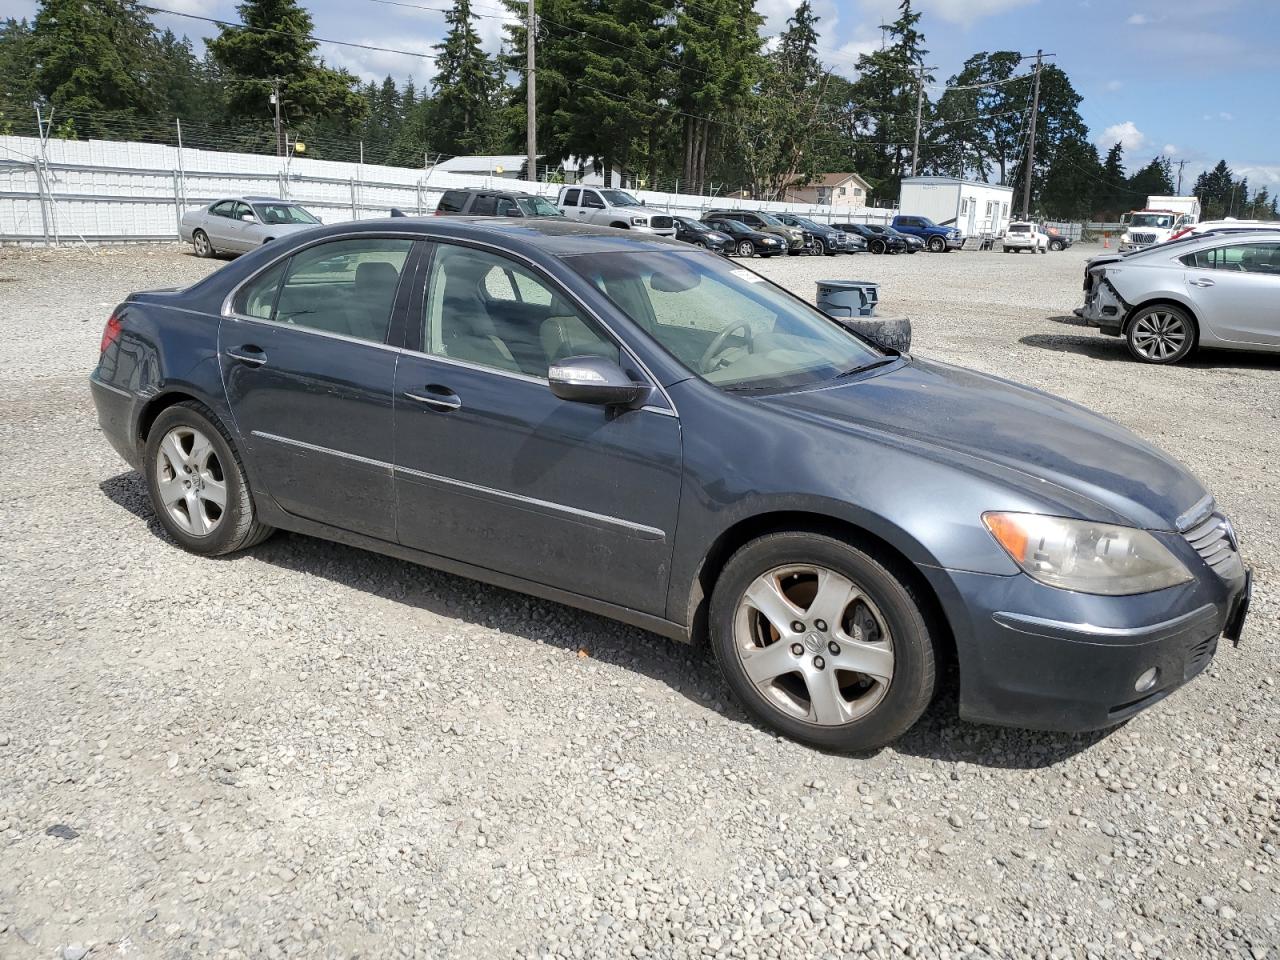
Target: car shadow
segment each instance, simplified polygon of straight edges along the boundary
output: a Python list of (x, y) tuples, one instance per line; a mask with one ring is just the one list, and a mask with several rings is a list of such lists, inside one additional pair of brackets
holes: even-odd
[[(1062, 334), (1031, 334), (1020, 338), (1019, 342), (1025, 345), (1061, 353), (1072, 353), (1100, 360), (1137, 363), (1130, 354), (1123, 338), (1106, 336), (1094, 332), (1082, 335)], [(1280, 370), (1280, 353), (1254, 353), (1200, 348), (1188, 359), (1176, 365), (1181, 368), (1200, 369), (1253, 370)], [(1047, 318), (1062, 325), (1089, 328), (1077, 317), (1056, 316)]]
[[(293, 572), (321, 578), (398, 603), (407, 604), (440, 616), (471, 623), (627, 669), (661, 682), (696, 705), (776, 738), (781, 735), (759, 723), (733, 700), (708, 649), (702, 645), (688, 645), (590, 613), (354, 547), (304, 535), (281, 532), (251, 550), (253, 558)], [(914, 727), (885, 750), (944, 762), (1010, 769), (1040, 769), (1064, 761), (1101, 740), (1111, 731), (1085, 735), (1054, 734), (973, 724), (958, 717), (958, 681), (953, 669), (940, 685), (940, 693)], [(101, 482), (98, 487), (109, 500), (147, 524), (148, 531), (167, 543), (173, 543), (155, 515), (142, 475), (129, 470)], [(880, 751), (841, 755), (866, 760)], [(216, 560), (236, 563), (237, 554)]]

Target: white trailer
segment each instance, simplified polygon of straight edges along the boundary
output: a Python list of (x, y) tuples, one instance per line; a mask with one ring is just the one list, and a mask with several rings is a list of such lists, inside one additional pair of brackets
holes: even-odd
[(957, 226), (966, 237), (1002, 237), (1012, 216), (1013, 191), (1011, 187), (958, 178), (935, 176), (905, 177), (901, 183), (899, 210), (900, 215), (928, 217), (941, 226)]

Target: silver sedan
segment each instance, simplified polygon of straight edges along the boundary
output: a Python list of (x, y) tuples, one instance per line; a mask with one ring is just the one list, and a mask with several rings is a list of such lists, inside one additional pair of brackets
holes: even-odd
[(1273, 231), (1196, 237), (1155, 247), (1088, 267), (1085, 304), (1078, 315), (1105, 334), (1125, 337), (1131, 354), (1139, 361), (1156, 364), (1171, 364), (1181, 361), (1199, 346), (1238, 350), (1280, 352), (1280, 235)]
[(322, 222), (299, 204), (270, 197), (237, 197), (218, 200), (204, 207), (186, 212), (181, 219), (179, 233), (183, 241), (192, 243), (198, 257), (209, 257), (219, 253), (244, 253), (281, 236), (318, 225)]

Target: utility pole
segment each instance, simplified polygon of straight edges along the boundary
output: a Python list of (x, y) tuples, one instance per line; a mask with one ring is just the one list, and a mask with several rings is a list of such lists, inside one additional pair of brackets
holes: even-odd
[(535, 0), (527, 0), (527, 21), (526, 25), (527, 67), (526, 75), (527, 97), (527, 151), (528, 179), (537, 183), (537, 142), (536, 93), (536, 27)]
[(1043, 51), (1038, 49), (1036, 57), (1036, 64), (1034, 73), (1033, 100), (1029, 129), (1027, 162), (1024, 174), (1024, 194), (1023, 203), (1025, 220), (1030, 220), (1031, 214), (1031, 194), (1034, 166), (1036, 131), (1040, 85), (1040, 79)]
[(1181, 195), (1181, 188), (1183, 176), (1183, 169), (1188, 162), (1187, 158), (1177, 161), (1178, 171), (1177, 187), (1175, 191), (1176, 195)]
[(281, 115), (280, 82), (278, 77), (271, 80), (273, 90), (271, 100), (274, 107), (274, 121), (277, 150), (277, 156), (282, 157), (286, 154)]
[(912, 178), (917, 174), (922, 114), (924, 66), (921, 64), (919, 68), (918, 83), (918, 92), (914, 142), (911, 169)]

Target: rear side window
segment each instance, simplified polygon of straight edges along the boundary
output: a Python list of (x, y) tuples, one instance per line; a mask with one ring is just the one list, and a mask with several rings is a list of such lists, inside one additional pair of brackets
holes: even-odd
[(519, 208), (513, 201), (507, 198), (497, 198), (495, 214), (500, 217), (518, 217), (522, 216)]
[(233, 305), (236, 313), (274, 322), (378, 343), (385, 341), (398, 282), (413, 241), (395, 238), (365, 238), (333, 241), (312, 246), (267, 270), (244, 285)]
[(580, 191), (576, 189), (570, 189), (565, 192), (563, 203), (566, 206), (578, 206), (579, 204)]
[(446, 191), (441, 198), (437, 207), (437, 212), (448, 213), (460, 213), (464, 207), (467, 195), (465, 191)]
[(494, 216), (496, 207), (496, 199), (491, 195), (477, 195), (474, 200), (469, 214), (476, 216)]

